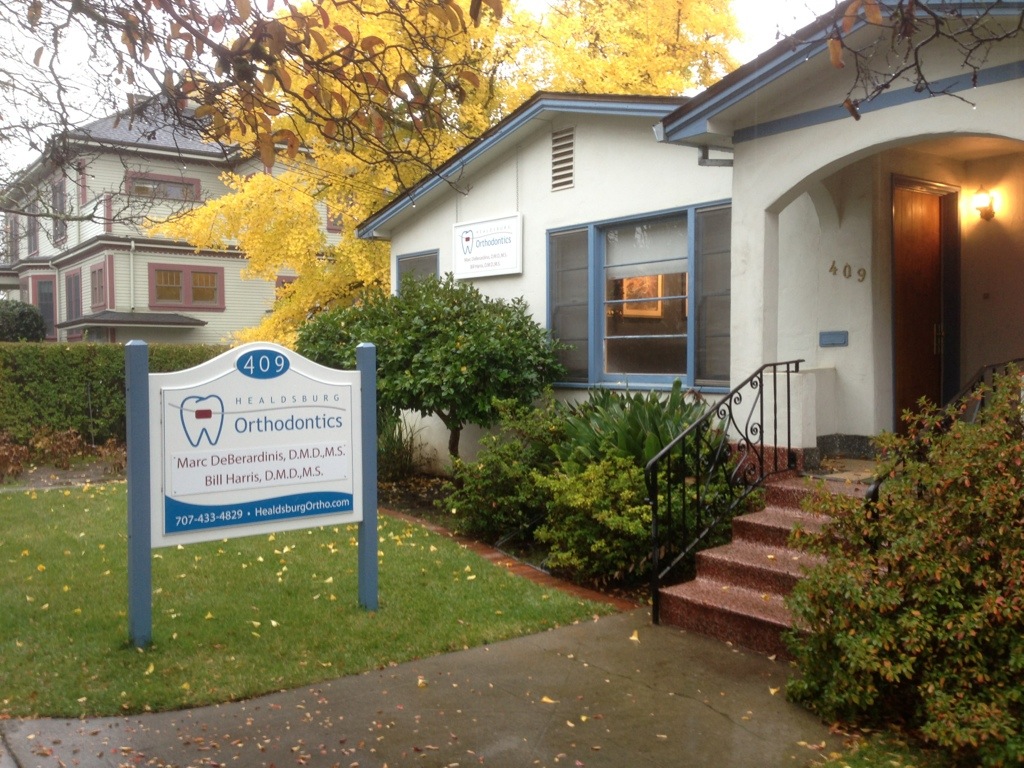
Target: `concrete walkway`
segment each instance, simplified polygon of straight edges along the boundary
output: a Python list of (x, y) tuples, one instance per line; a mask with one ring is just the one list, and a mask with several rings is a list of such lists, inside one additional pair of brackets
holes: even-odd
[(187, 766), (398, 768), (405, 766), (499, 766), (716, 767), (804, 766), (843, 745), (819, 720), (784, 699), (788, 665), (699, 636), (651, 625), (648, 609), (642, 608), (535, 635), (241, 702), (191, 710), (120, 718), (0, 721), (0, 768)]

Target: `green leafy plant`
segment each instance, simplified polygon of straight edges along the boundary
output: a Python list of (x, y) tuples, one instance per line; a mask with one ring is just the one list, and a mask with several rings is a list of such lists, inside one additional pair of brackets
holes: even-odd
[(533, 320), (523, 299), (504, 301), (483, 296), (471, 283), (456, 282), (450, 273), (442, 280), (432, 278), (406, 281), (395, 296), (378, 288), (369, 290), (358, 303), (322, 312), (298, 330), (297, 351), (323, 365), (350, 369), (355, 363), (355, 349), (359, 342), (374, 342), (378, 351), (378, 400), (385, 407), (438, 416), (449, 430), (449, 455), (457, 458), (462, 428), (468, 423), (489, 427), (499, 418), (494, 399), (509, 399), (530, 404), (562, 371), (555, 356), (558, 347), (544, 328)]
[(532, 541), (534, 528), (546, 515), (547, 495), (534, 480), (532, 472), (548, 470), (554, 461), (553, 445), (564, 438), (564, 409), (548, 393), (539, 407), (526, 407), (512, 401), (503, 401), (496, 404), (500, 417), (500, 426), (496, 433), (482, 438), (480, 451), (475, 462), (453, 461), (451, 481), (442, 488), (443, 497), (438, 502), (438, 507), (451, 512), (455, 530), (459, 533), (490, 542), (516, 537), (517, 546), (527, 545)]
[(568, 575), (574, 580), (602, 585), (635, 582), (646, 576), (649, 569), (651, 550), (651, 510), (646, 498), (643, 471), (633, 460), (620, 456), (609, 456), (572, 473), (558, 471), (549, 475), (534, 471), (533, 481), (549, 498), (547, 521), (536, 532), (537, 539), (551, 547), (546, 563), (552, 570)]
[(395, 481), (411, 477), (416, 471), (418, 450), (417, 429), (408, 423), (401, 413), (390, 409), (380, 408), (378, 412), (378, 449), (377, 458), (379, 479), (385, 481)]
[(959, 420), (959, 410), (926, 408), (908, 421), (907, 436), (884, 435), (878, 443), (892, 470), (874, 507), (843, 497), (820, 495), (812, 507), (833, 517), (821, 537), (803, 537), (809, 547), (829, 558), (798, 585), (789, 601), (799, 630), (790, 645), (803, 674), (790, 684), (790, 694), (826, 717), (867, 723), (898, 721), (918, 730), (926, 740), (950, 750), (966, 764), (1005, 765), (1024, 762), (1024, 437), (1020, 377), (1015, 373), (997, 380), (975, 424)]
[[(124, 349), (121, 345), (82, 343), (70, 344), (0, 343), (0, 431), (7, 432), (14, 441), (26, 445), (35, 433), (44, 427), (58, 432), (73, 429), (93, 444), (101, 444), (111, 437), (125, 441)], [(177, 371), (196, 365), (225, 351), (225, 347), (205, 345), (154, 344), (149, 347), (150, 371), (155, 372)]]
[(706, 406), (701, 398), (684, 392), (680, 381), (676, 380), (669, 392), (624, 393), (612, 390), (593, 389), (588, 392), (588, 399), (571, 407), (565, 423), (565, 441), (555, 447), (554, 452), (563, 465), (570, 463), (584, 465), (614, 455), (631, 459), (639, 466), (643, 466), (704, 412)]
[(40, 310), (33, 305), (13, 300), (0, 300), (0, 342), (39, 342), (44, 340), (46, 336), (46, 326)]

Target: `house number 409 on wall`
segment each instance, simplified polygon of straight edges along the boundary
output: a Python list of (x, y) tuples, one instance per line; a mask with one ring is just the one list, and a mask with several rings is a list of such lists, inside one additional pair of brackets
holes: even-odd
[(840, 274), (847, 279), (852, 279), (856, 273), (857, 282), (864, 282), (867, 275), (867, 270), (862, 267), (857, 269), (855, 274), (853, 268), (848, 262), (840, 268), (833, 259), (829, 268), (830, 275), (839, 276)]

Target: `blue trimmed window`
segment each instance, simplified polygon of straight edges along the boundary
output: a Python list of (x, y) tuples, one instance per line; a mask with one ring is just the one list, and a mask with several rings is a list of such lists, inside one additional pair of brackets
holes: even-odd
[(403, 281), (407, 276), (416, 279), (438, 276), (438, 251), (429, 251), (418, 253), (399, 255), (396, 259), (396, 280), (395, 291), (399, 289)]
[(549, 233), (550, 326), (554, 336), (571, 347), (560, 354), (567, 371), (566, 384), (663, 384), (678, 378), (691, 386), (725, 387), (729, 381), (730, 248), (731, 210), (727, 204), (683, 209), (656, 215), (589, 224)]

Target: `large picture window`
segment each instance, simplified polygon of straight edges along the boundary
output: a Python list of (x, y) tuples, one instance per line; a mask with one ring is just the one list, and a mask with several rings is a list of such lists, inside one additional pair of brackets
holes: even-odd
[(568, 371), (567, 383), (655, 383), (681, 379), (688, 385), (726, 386), (729, 380), (730, 208), (726, 206), (687, 209), (653, 217), (595, 224), (549, 234), (550, 328), (557, 339), (572, 348), (561, 352), (561, 361)]

